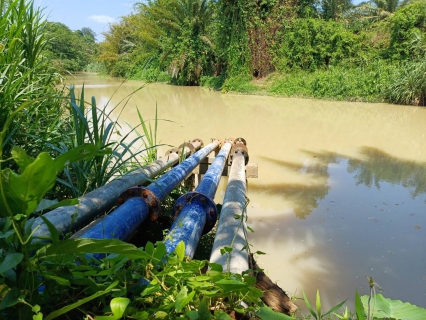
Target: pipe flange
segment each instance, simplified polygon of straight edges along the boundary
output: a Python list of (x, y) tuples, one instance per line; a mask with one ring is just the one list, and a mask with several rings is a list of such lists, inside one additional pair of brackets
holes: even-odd
[(249, 156), (247, 147), (242, 143), (236, 143), (238, 144), (234, 144), (230, 152), (230, 163), (232, 163), (233, 157), (233, 155), (237, 153), (241, 153), (244, 155), (245, 161), (245, 165), (247, 165), (249, 161)]
[(194, 154), (196, 150), (195, 149), (194, 145), (192, 143), (186, 142), (184, 143), (183, 143), (178, 147), (179, 153), (180, 155), (181, 153), (183, 148), (188, 147), (188, 148), (190, 151), (190, 155)]
[(240, 137), (235, 139), (234, 140), (234, 144), (243, 143), (246, 147), (247, 145), (246, 140), (244, 138)]
[(192, 143), (199, 142), (200, 144), (200, 148), (204, 147), (204, 144), (202, 140), (198, 138), (196, 138), (191, 141), (189, 142)]
[(123, 192), (117, 199), (117, 206), (121, 205), (131, 198), (138, 197), (142, 199), (147, 205), (149, 209), (148, 213), (150, 217), (151, 221), (156, 221), (160, 217), (161, 211), (161, 205), (160, 207), (161, 202), (157, 196), (150, 190), (144, 187), (132, 187)]
[(196, 191), (192, 191), (185, 194), (178, 198), (175, 203), (173, 210), (173, 216), (175, 221), (179, 215), (184, 208), (186, 206), (192, 203), (196, 202), (202, 205), (205, 210), (206, 218), (206, 222), (203, 231), (203, 235), (211, 231), (215, 225), (217, 220), (218, 214), (217, 208), (215, 202), (207, 196), (203, 194)]
[(179, 155), (180, 153), (180, 149), (176, 148), (172, 148), (168, 150), (167, 150), (165, 154), (165, 156), (167, 156), (171, 154), (175, 153)]
[(216, 140), (219, 142), (218, 148), (220, 149), (222, 147), (223, 143), (222, 139), (218, 138), (214, 138), (213, 137), (212, 142)]
[(229, 143), (234, 144), (235, 139), (234, 141), (234, 139), (230, 137), (231, 138), (227, 138), (225, 139), (225, 143), (231, 142)]

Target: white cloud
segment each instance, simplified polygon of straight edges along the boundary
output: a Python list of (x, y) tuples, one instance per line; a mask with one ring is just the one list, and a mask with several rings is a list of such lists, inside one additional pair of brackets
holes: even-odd
[(105, 15), (93, 15), (89, 17), (89, 19), (100, 23), (114, 23), (116, 19)]

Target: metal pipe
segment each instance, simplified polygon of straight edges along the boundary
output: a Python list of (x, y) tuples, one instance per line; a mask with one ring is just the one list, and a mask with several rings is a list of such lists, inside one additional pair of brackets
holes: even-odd
[[(210, 262), (222, 265), (224, 272), (241, 273), (249, 269), (247, 248), (246, 233), (246, 185), (245, 162), (247, 157), (244, 150), (235, 144), (231, 152), (232, 162), (223, 204), (218, 225), (210, 259)], [(234, 249), (226, 254), (222, 254), (221, 250), (226, 247), (230, 247)]]
[(215, 225), (217, 218), (217, 209), (213, 199), (232, 145), (233, 140), (228, 139), (205, 174), (199, 185), (194, 192), (190, 192), (182, 196), (175, 202), (174, 211), (175, 220), (169, 232), (164, 241), (168, 253), (173, 252), (180, 241), (184, 241), (185, 245), (185, 255), (192, 259), (202, 233), (204, 234), (210, 231)]
[[(180, 153), (171, 153), (160, 159), (149, 164), (122, 177), (115, 179), (104, 186), (90, 192), (83, 196), (79, 200), (79, 204), (72, 206), (66, 206), (55, 209), (49, 212), (44, 215), (57, 229), (62, 236), (70, 232), (80, 229), (91, 222), (97, 215), (107, 211), (115, 204), (118, 197), (126, 190), (131, 187), (142, 184), (164, 171), (179, 161)], [(32, 226), (32, 230), (38, 228), (33, 235), (34, 238), (41, 237), (50, 237), (50, 233), (47, 227), (41, 218), (36, 218)], [(203, 144), (200, 139), (191, 140), (194, 150), (198, 150)], [(184, 151), (185, 157), (193, 152), (189, 147), (185, 146)]]
[(95, 238), (99, 239), (106, 238), (114, 238), (122, 240), (128, 240), (141, 223), (150, 215), (153, 221), (158, 217), (160, 204), (163, 199), (183, 180), (188, 176), (205, 157), (218, 147), (220, 140), (214, 140), (214, 141), (194, 154), (145, 188), (139, 187), (130, 188), (119, 197), (119, 202), (123, 202), (118, 208), (98, 222), (77, 236), (80, 238)]

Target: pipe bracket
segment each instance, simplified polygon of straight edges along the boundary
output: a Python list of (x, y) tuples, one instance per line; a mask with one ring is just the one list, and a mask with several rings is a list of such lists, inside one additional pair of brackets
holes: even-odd
[(151, 221), (156, 221), (160, 217), (161, 211), (161, 202), (157, 196), (150, 190), (144, 187), (132, 187), (123, 192), (118, 198), (117, 203), (118, 207), (131, 198), (138, 197), (142, 199), (147, 205), (149, 209), (148, 213), (150, 217)]
[(173, 216), (175, 221), (185, 206), (189, 205), (192, 203), (196, 202), (202, 205), (205, 210), (206, 218), (206, 222), (203, 231), (203, 235), (211, 231), (215, 225), (217, 220), (218, 214), (217, 208), (215, 202), (207, 196), (203, 194), (196, 191), (192, 191), (185, 194), (178, 198), (175, 203), (173, 210)]

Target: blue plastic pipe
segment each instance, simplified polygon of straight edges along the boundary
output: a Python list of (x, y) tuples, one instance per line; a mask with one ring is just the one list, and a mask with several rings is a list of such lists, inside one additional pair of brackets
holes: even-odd
[(213, 199), (217, 190), (218, 185), (232, 145), (233, 141), (229, 139), (223, 146), (194, 192), (190, 192), (180, 197), (176, 202), (174, 207), (175, 217), (177, 217), (164, 241), (168, 253), (173, 252), (179, 242), (183, 241), (185, 244), (185, 255), (192, 259), (201, 236), (211, 230), (215, 224), (217, 219), (217, 209)]
[[(43, 215), (56, 227), (61, 236), (73, 231), (81, 229), (92, 221), (95, 217), (108, 211), (116, 204), (117, 199), (123, 192), (131, 187), (142, 184), (148, 181), (164, 171), (179, 161), (179, 154), (172, 153), (135, 171), (114, 180), (104, 186), (90, 192), (80, 198), (78, 204), (73, 206), (66, 206), (55, 209)], [(32, 225), (32, 230), (36, 230), (33, 234), (33, 239), (51, 237), (50, 232), (47, 226), (39, 216)], [(203, 145), (200, 139), (195, 139), (191, 142), (192, 148), (184, 148), (184, 152), (185, 156), (189, 155), (191, 151), (190, 149), (197, 150)]]
[(114, 238), (126, 241), (131, 237), (134, 232), (145, 219), (150, 215), (158, 214), (158, 210), (161, 202), (180, 182), (186, 178), (205, 157), (219, 146), (219, 139), (214, 141), (194, 154), (151, 184), (146, 188), (131, 188), (126, 192), (131, 194), (128, 200), (107, 216), (78, 236), (80, 238), (94, 238), (98, 239), (109, 238)]

